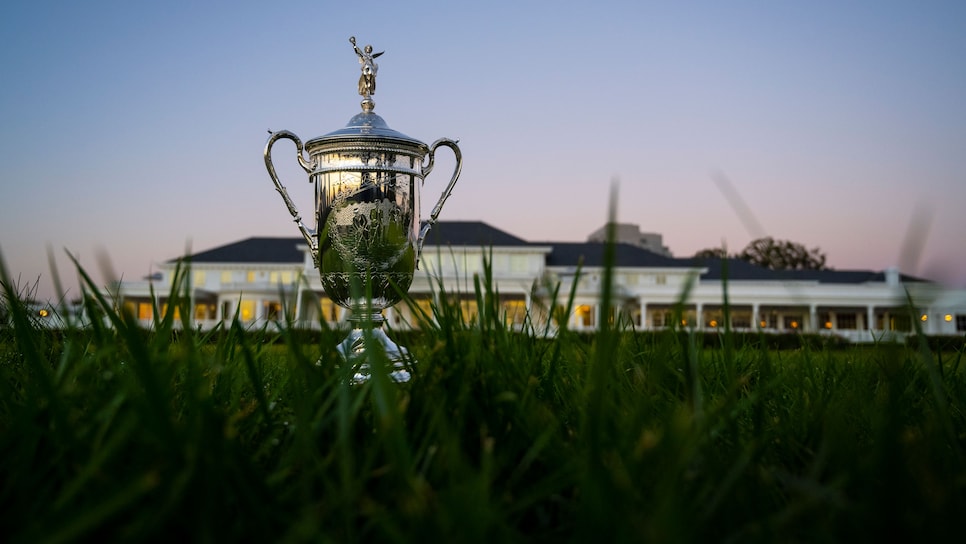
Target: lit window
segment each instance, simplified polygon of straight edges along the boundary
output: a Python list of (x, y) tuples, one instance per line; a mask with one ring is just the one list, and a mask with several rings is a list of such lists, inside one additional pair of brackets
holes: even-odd
[(232, 282), (232, 275), (231, 271), (222, 271), (221, 274), (221, 283), (224, 284), (228, 284)]
[(194, 318), (198, 320), (213, 319), (214, 317), (215, 309), (214, 305), (200, 303), (195, 306), (195, 313)]
[(434, 313), (433, 306), (433, 302), (431, 298), (425, 297), (427, 298), (422, 298), (416, 299), (416, 304), (419, 309), (424, 313), (426, 318), (433, 319)]
[(667, 283), (667, 279), (665, 275), (661, 274), (659, 274), (655, 276), (655, 283), (658, 285), (664, 285)]
[(251, 300), (242, 300), (239, 307), (240, 321), (250, 321), (254, 319), (255, 315), (255, 302)]
[(592, 307), (589, 305), (579, 305), (575, 310), (575, 316), (576, 316), (578, 325), (585, 327), (590, 327), (594, 326), (593, 311)]
[(197, 270), (193, 272), (193, 286), (197, 287), (205, 285), (206, 281), (206, 275), (205, 271), (199, 271)]
[(280, 284), (287, 285), (292, 283), (293, 275), (291, 271), (274, 271), (269, 273), (269, 282), (274, 285)]
[[(173, 309), (173, 314), (172, 318), (176, 321), (180, 320), (180, 306), (175, 306), (170, 309)], [(161, 314), (163, 316), (167, 316), (169, 311), (169, 306), (166, 302), (162, 305)]]
[(320, 297), (320, 306), (323, 320), (330, 323), (334, 323), (338, 321), (339, 317), (339, 306), (328, 297)]
[(523, 323), (526, 315), (525, 300), (507, 300), (502, 303), (503, 309), (505, 313), (505, 320), (507, 324), (511, 324), (519, 325)]
[(251, 270), (250, 270), (246, 272), (246, 282), (251, 283), (255, 282), (256, 275), (255, 271)]
[(263, 316), (270, 320), (275, 321), (279, 320), (279, 319), (282, 314), (282, 306), (280, 302), (274, 301), (265, 301), (263, 308)]
[(460, 309), (464, 322), (470, 323), (476, 321), (478, 314), (478, 308), (476, 300), (460, 300)]

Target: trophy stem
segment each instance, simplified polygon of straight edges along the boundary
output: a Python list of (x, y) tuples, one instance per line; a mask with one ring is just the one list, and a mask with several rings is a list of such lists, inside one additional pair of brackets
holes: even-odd
[(361, 311), (361, 308), (354, 308), (348, 320), (354, 327), (336, 349), (348, 364), (356, 365), (355, 372), (351, 380), (355, 384), (360, 384), (368, 381), (371, 374), (371, 364), (369, 359), (374, 349), (381, 350), (386, 356), (390, 370), (389, 375), (390, 379), (397, 383), (410, 381), (411, 375), (407, 367), (414, 362), (407, 349), (397, 344), (390, 339), (383, 329), (384, 318), (381, 312)]

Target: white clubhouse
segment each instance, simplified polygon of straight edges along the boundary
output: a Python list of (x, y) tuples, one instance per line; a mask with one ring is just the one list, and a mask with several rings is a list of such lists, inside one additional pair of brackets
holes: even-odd
[[(576, 330), (594, 331), (603, 319), (619, 317), (637, 330), (660, 329), (675, 325), (704, 330), (724, 329), (726, 299), (733, 330), (761, 330), (765, 332), (834, 334), (856, 343), (913, 332), (915, 319), (927, 335), (961, 335), (966, 333), (966, 289), (948, 289), (930, 281), (900, 274), (896, 268), (882, 271), (840, 270), (773, 271), (738, 260), (673, 258), (657, 234), (640, 233), (635, 225), (618, 225), (618, 241), (614, 250), (612, 315), (601, 316), (601, 289), (605, 268), (602, 230), (593, 233), (587, 242), (529, 242), (479, 221), (441, 221), (430, 231), (409, 294), (417, 307), (429, 314), (442, 286), (451, 301), (458, 300), (466, 320), (477, 316), (474, 276), (482, 277), (488, 263), (502, 316), (513, 326), (522, 327), (528, 321), (539, 329), (547, 323), (552, 294), (557, 293), (556, 305), (570, 308), (569, 315), (554, 315), (552, 326), (565, 325)], [(190, 302), (194, 326), (206, 329), (236, 317), (253, 328), (284, 319), (286, 311), (298, 327), (318, 327), (322, 319), (334, 325), (346, 319), (346, 312), (326, 297), (304, 239), (252, 237), (190, 255)], [(153, 307), (165, 308), (175, 272), (183, 258), (160, 263), (158, 273), (145, 280), (120, 282), (114, 290), (123, 305), (148, 326), (153, 318)], [(416, 324), (411, 305), (401, 303), (385, 311), (392, 328), (405, 329)]]

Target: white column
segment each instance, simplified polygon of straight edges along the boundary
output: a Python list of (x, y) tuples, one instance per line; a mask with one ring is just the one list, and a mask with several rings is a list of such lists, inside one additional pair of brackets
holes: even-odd
[(294, 313), (294, 320), (297, 325), (301, 325), (303, 320), (302, 311), (302, 304), (303, 286), (301, 281), (297, 281), (296, 284), (295, 302)]

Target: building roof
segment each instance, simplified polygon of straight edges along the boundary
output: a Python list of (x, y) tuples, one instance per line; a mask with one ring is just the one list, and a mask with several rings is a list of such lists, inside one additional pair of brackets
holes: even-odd
[[(781, 279), (811, 280), (823, 283), (850, 283), (854, 284), (872, 282), (886, 282), (886, 273), (881, 271), (853, 270), (843, 270), (827, 269), (825, 270), (790, 270), (777, 272), (785, 277)], [(919, 282), (928, 282), (928, 280), (905, 274), (898, 274), (898, 280), (904, 283)]]
[[(692, 263), (694, 267), (703, 267), (707, 269), (701, 276), (701, 280), (721, 280), (725, 274), (725, 265), (728, 280), (763, 281), (809, 281), (821, 283), (850, 284), (858, 284), (872, 282), (882, 283), (886, 281), (886, 276), (884, 272), (861, 270), (837, 270), (833, 269), (817, 270), (772, 270), (734, 258), (729, 258), (724, 261), (717, 258), (702, 259), (698, 258), (683, 259)], [(898, 276), (903, 283), (928, 281), (923, 279), (902, 274)]]
[(686, 258), (681, 260), (691, 263), (693, 267), (707, 269), (699, 278), (703, 280), (720, 280), (726, 276), (730, 280), (777, 280), (776, 272), (735, 258), (728, 258), (723, 260), (719, 258)]
[[(604, 250), (607, 244), (599, 242), (571, 243), (565, 242), (546, 242), (539, 245), (551, 246), (552, 250), (547, 259), (547, 266), (576, 266), (580, 265), (595, 267), (604, 266)], [(620, 267), (686, 268), (693, 266), (689, 261), (662, 256), (649, 250), (633, 245), (619, 242), (615, 247), (615, 266)]]
[(500, 246), (523, 246), (530, 245), (527, 241), (480, 221), (438, 221), (427, 234), (425, 243), (430, 245), (469, 246), (481, 247)]
[[(885, 272), (854, 270), (796, 270), (774, 271), (733, 258), (723, 260), (714, 258), (703, 259), (667, 257), (631, 244), (617, 243), (615, 250), (615, 267), (705, 269), (699, 279), (708, 281), (721, 280), (726, 270), (729, 281), (812, 281), (821, 283), (854, 284), (886, 281)], [(568, 267), (584, 266), (593, 267), (604, 267), (604, 242), (547, 242), (531, 243), (481, 221), (439, 221), (427, 234), (425, 244), (430, 246), (503, 247), (512, 246), (516, 247), (539, 246), (552, 248), (546, 259), (547, 266)], [(302, 237), (252, 237), (190, 255), (192, 263), (247, 263), (298, 264), (304, 262), (304, 252), (298, 248), (306, 244)], [(929, 281), (907, 275), (899, 275), (901, 282), (920, 282)], [(168, 262), (176, 262), (182, 258), (175, 258)]]
[[(190, 255), (191, 262), (196, 263), (300, 263), (304, 261), (304, 253), (298, 249), (298, 245), (305, 245), (305, 240), (300, 237), (252, 237)], [(168, 262), (175, 262), (182, 258), (175, 258)]]
[[(298, 247), (307, 243), (300, 237), (252, 237), (190, 255), (192, 263), (245, 263), (249, 262), (266, 263), (302, 263), (305, 255)], [(480, 221), (440, 221), (427, 234), (425, 244), (432, 245), (481, 247), (500, 246), (526, 246), (530, 244), (524, 240)], [(174, 263), (182, 258), (169, 259)]]

